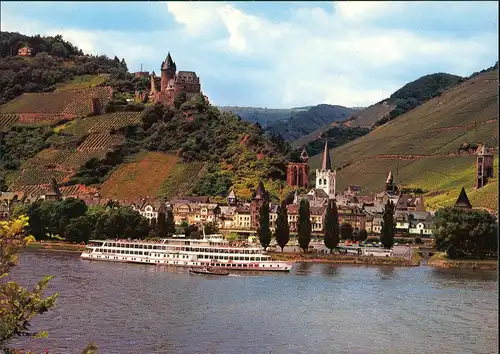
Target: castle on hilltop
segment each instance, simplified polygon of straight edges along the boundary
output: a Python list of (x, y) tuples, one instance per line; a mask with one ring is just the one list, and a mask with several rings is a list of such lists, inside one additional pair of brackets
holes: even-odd
[(175, 98), (179, 93), (184, 92), (188, 100), (195, 95), (201, 93), (201, 87), (199, 78), (194, 71), (177, 71), (176, 63), (173, 60), (169, 52), (167, 57), (161, 64), (161, 76), (157, 77), (154, 71), (152, 73), (149, 77), (150, 81), (150, 88), (149, 92), (139, 92), (135, 95), (144, 100), (148, 96), (149, 101), (157, 103), (158, 102), (172, 107)]

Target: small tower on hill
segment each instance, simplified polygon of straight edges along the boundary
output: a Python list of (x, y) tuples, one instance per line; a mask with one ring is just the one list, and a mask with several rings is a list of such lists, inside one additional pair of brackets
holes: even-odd
[(166, 89), (170, 80), (174, 80), (176, 72), (177, 71), (175, 62), (172, 59), (172, 58), (169, 51), (166, 58), (162, 63), (161, 68), (161, 87), (160, 91), (162, 92), (166, 91)]
[(493, 177), (493, 154), (488, 151), (484, 143), (480, 149), (477, 154), (476, 177), (475, 188), (478, 189), (484, 187), (488, 183), (488, 179)]
[(332, 171), (332, 167), (328, 147), (328, 142), (329, 141), (325, 140), (325, 147), (323, 153), (321, 169), (316, 169), (316, 189), (323, 189), (330, 199), (334, 199), (336, 192), (336, 171)]
[(288, 164), (287, 171), (287, 182), (288, 186), (295, 186), (308, 188), (308, 178), (309, 170), (308, 161), (309, 157), (304, 147), (302, 151), (300, 156), (301, 162), (292, 162)]
[(458, 208), (466, 210), (470, 210), (472, 209), (472, 205), (469, 200), (467, 196), (464, 188), (463, 187), (456, 202), (454, 206), (456, 208)]

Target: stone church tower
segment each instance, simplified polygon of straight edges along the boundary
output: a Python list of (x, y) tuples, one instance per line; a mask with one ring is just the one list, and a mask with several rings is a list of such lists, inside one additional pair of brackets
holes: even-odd
[(334, 170), (332, 171), (331, 163), (327, 140), (325, 140), (325, 146), (323, 154), (322, 161), (321, 169), (316, 169), (316, 189), (321, 189), (325, 191), (328, 195), (330, 199), (334, 199), (336, 192), (336, 171)]
[(294, 187), (295, 186), (308, 188), (308, 178), (309, 170), (308, 161), (309, 157), (304, 147), (300, 156), (301, 162), (297, 163), (289, 162), (287, 169), (287, 182), (288, 186)]

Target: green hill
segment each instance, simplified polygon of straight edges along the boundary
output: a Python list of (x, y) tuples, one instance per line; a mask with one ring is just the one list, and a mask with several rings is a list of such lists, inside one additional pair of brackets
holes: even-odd
[[(498, 71), (489, 71), (477, 75), (463, 82), (433, 98), (424, 104), (377, 128), (368, 134), (330, 151), (333, 165), (341, 168), (338, 174), (338, 186), (340, 190), (351, 184), (363, 186), (365, 194), (382, 190), (388, 172), (392, 170), (399, 185), (408, 187), (421, 188), (426, 191), (426, 200), (429, 205), (444, 205), (457, 196), (463, 185), (476, 205), (497, 209), (498, 194), (494, 193), (496, 180), (490, 181), (492, 185), (473, 192), (474, 180), (473, 173), (476, 159), (473, 149), (466, 149), (486, 142), (487, 147), (498, 149)], [(311, 168), (317, 168), (320, 163), (320, 155), (310, 159)]]

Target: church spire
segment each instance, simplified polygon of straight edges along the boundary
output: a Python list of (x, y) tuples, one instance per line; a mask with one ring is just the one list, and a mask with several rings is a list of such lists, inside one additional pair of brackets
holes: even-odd
[(321, 171), (322, 170), (323, 171), (332, 170), (330, 156), (328, 148), (328, 142), (325, 138), (325, 146), (323, 154)]
[(390, 171), (387, 178), (386, 183), (387, 184), (392, 184), (393, 182), (393, 180), (392, 171)]

